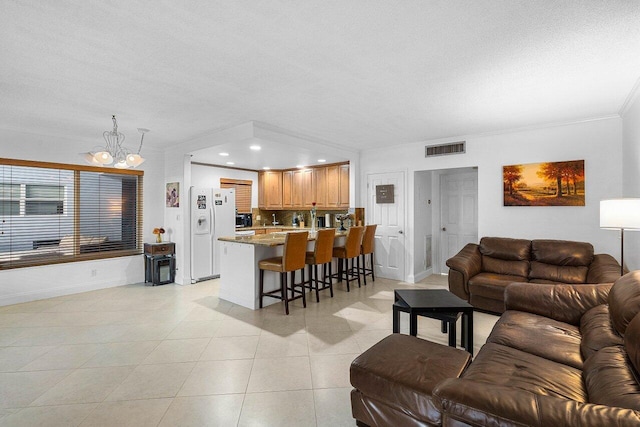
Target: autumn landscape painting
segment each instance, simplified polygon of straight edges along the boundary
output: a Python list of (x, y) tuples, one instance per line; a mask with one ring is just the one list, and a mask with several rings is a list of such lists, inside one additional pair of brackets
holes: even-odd
[(584, 160), (503, 166), (504, 206), (585, 206), (585, 189)]

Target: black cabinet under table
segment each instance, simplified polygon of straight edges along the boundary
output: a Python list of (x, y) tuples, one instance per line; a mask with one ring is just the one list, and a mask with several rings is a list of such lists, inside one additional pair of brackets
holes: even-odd
[(145, 270), (145, 283), (150, 283), (153, 285), (161, 285), (174, 282), (175, 278), (175, 243), (169, 242), (162, 243), (144, 243)]

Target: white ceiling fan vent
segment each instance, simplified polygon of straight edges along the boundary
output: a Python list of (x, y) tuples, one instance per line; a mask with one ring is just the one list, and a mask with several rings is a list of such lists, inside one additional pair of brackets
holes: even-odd
[(445, 155), (458, 154), (462, 154), (466, 152), (466, 141), (459, 141), (461, 142), (450, 143), (446, 144), (438, 145), (425, 146), (425, 157), (438, 156)]

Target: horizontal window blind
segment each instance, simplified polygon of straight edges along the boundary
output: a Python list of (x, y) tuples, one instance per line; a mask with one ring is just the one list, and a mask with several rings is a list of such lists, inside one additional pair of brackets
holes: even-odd
[(79, 166), (0, 159), (0, 269), (4, 269), (138, 254), (142, 253), (142, 171), (121, 171)]
[(221, 188), (231, 188), (235, 189), (236, 201), (236, 209), (238, 213), (251, 213), (252, 182), (251, 180), (241, 180), (226, 178), (220, 178), (220, 184)]

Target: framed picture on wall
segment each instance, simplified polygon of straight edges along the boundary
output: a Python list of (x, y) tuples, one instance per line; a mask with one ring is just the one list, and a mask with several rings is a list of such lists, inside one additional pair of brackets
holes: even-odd
[(585, 206), (585, 183), (584, 160), (513, 165), (503, 166), (503, 182), (504, 206)]
[(179, 186), (179, 182), (172, 183), (166, 183), (166, 207), (179, 207), (179, 195), (180, 191)]

